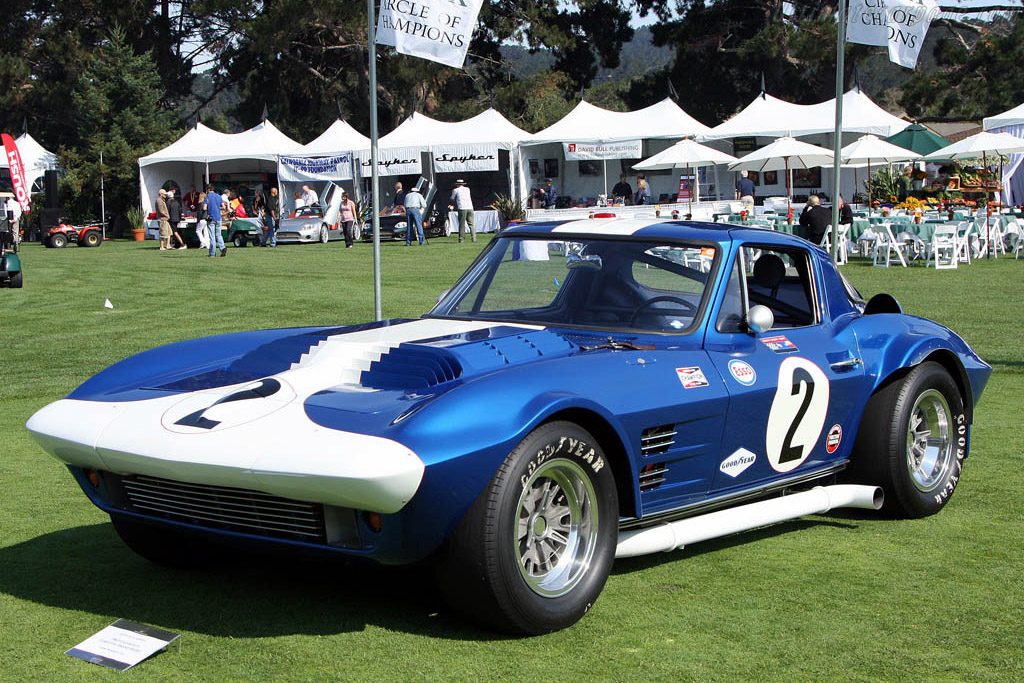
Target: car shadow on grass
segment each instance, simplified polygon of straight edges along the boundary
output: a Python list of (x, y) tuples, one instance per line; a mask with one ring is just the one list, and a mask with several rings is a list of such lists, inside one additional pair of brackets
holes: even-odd
[(300, 559), (237, 554), (204, 570), (174, 570), (153, 564), (124, 547), (109, 522), (52, 532), (0, 550), (0, 591), (25, 600), (60, 608), (151, 624), (174, 631), (186, 631), (220, 637), (253, 638), (300, 634), (329, 635), (361, 631), (370, 626), (446, 639), (484, 641), (508, 638), (479, 628), (453, 613), (443, 602), (426, 567), (391, 567), (326, 559)]

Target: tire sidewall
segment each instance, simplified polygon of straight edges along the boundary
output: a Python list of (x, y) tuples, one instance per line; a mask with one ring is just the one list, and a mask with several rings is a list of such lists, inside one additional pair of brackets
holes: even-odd
[[(968, 448), (968, 425), (961, 397), (955, 383), (942, 366), (932, 362), (926, 362), (919, 366), (907, 376), (897, 394), (889, 438), (890, 471), (893, 491), (904, 510), (913, 515), (922, 517), (936, 513), (944, 507), (958, 485)], [(917, 398), (931, 388), (941, 393), (948, 405), (950, 413), (950, 436), (952, 443), (952, 462), (940, 481), (929, 491), (921, 491), (914, 484), (908, 470), (906, 438), (913, 408)]]
[[(504, 606), (508, 617), (525, 632), (540, 633), (565, 628), (586, 614), (602, 590), (613, 563), (617, 538), (618, 509), (615, 483), (610, 464), (596, 440), (585, 430), (570, 422), (553, 422), (540, 427), (525, 438), (509, 457), (504, 468), (496, 476), (491, 489), (491, 508), (495, 513), (488, 521), (485, 530), (485, 551), (489, 556), (485, 563), (497, 572), (493, 585), (500, 605)], [(517, 558), (516, 533), (520, 499), (534, 472), (540, 467), (562, 458), (578, 465), (588, 477), (595, 493), (598, 530), (589, 570), (567, 593), (556, 597), (546, 597), (535, 592), (521, 574)]]

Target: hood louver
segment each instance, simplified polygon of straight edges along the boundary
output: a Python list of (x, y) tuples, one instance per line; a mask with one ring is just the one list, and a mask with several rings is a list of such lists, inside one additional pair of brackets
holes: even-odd
[(370, 368), (361, 374), (360, 384), (366, 388), (383, 389), (421, 390), (456, 379), (462, 375), (462, 369), (458, 361), (452, 355), (441, 349), (401, 345), (382, 355), (379, 360), (371, 363)]

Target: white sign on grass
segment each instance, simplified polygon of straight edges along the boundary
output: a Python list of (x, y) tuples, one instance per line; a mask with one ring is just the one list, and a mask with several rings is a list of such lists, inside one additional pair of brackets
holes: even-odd
[(69, 650), (64, 654), (92, 663), (122, 671), (127, 670), (166, 647), (181, 636), (178, 634), (122, 619), (120, 619)]

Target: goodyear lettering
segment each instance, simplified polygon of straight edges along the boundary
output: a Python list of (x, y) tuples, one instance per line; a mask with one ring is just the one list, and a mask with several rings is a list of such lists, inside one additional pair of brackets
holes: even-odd
[(959, 425), (957, 431), (961, 435), (957, 441), (956, 458), (953, 469), (946, 483), (940, 491), (935, 494), (935, 503), (940, 504), (950, 496), (957, 486), (963, 465), (963, 461), (966, 455), (966, 434), (965, 415), (961, 414), (956, 417), (955, 422)]
[(521, 478), (521, 485), (525, 488), (529, 480), (541, 465), (558, 454), (576, 456), (588, 464), (595, 474), (603, 469), (606, 463), (593, 447), (580, 440), (562, 436), (557, 443), (550, 443), (537, 450), (534, 456), (527, 466), (526, 471)]

